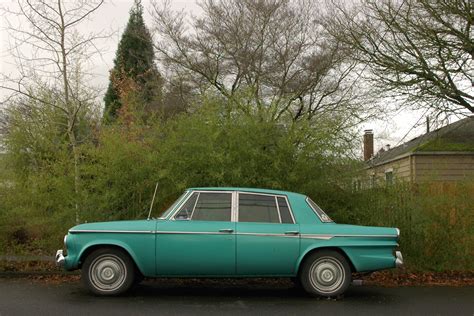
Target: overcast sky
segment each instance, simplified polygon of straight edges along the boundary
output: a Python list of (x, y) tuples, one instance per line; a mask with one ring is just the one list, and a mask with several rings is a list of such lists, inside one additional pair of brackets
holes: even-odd
[[(95, 80), (94, 84), (99, 85), (104, 88), (107, 87), (109, 71), (113, 64), (113, 60), (118, 42), (128, 20), (129, 10), (133, 4), (133, 0), (116, 0), (107, 2), (97, 11), (87, 23), (83, 24), (81, 31), (87, 32), (94, 30), (113, 30), (117, 31), (115, 35), (109, 39), (105, 40), (101, 43), (102, 52), (102, 56), (92, 60)], [(394, 145), (398, 144), (401, 140), (406, 141), (425, 132), (426, 127), (423, 125), (416, 128), (412, 128), (416, 121), (425, 122), (424, 118), (421, 118), (422, 112), (404, 111), (385, 121), (369, 122), (363, 125), (361, 129), (373, 129), (375, 134), (376, 150), (386, 144)], [(8, 50), (8, 44), (10, 39), (8, 33), (5, 29), (5, 18), (0, 16), (0, 41), (1, 45), (0, 60), (0, 72), (3, 74), (14, 74), (16, 70), (15, 65)], [(200, 9), (195, 0), (171, 0), (172, 7), (177, 10), (186, 10), (199, 15)], [(150, 4), (150, 0), (141, 0), (145, 10), (145, 19), (148, 25), (152, 24), (148, 10)], [(0, 0), (0, 6), (14, 7), (17, 5), (15, 0)], [(0, 90), (0, 96), (5, 96), (5, 91)]]

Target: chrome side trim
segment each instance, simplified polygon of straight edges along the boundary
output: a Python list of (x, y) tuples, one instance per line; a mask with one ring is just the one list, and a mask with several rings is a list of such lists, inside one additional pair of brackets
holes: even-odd
[[(282, 233), (262, 233), (244, 232), (239, 233), (234, 233), (234, 235), (242, 235), (263, 236), (286, 237), (297, 237), (313, 239), (317, 239), (328, 240), (335, 237), (344, 237), (377, 238), (396, 238), (398, 235), (368, 235), (346, 234), (311, 234), (289, 235)], [(222, 232), (192, 231), (143, 231), (121, 230), (70, 230), (69, 233), (112, 233), (135, 234), (223, 234)]]
[(215, 232), (207, 232), (205, 231), (201, 232), (179, 231), (157, 231), (154, 233), (159, 234), (183, 234), (187, 235), (191, 234), (208, 235), (238, 235), (247, 236), (268, 237), (278, 237), (295, 238), (299, 238), (299, 236), (297, 235), (289, 235), (282, 233), (253, 233), (249, 232), (239, 233), (232, 232), (221, 230), (223, 231)]
[(311, 239), (315, 239), (328, 240), (333, 238), (335, 236), (331, 235), (326, 235), (308, 234), (300, 234), (301, 238)]
[(142, 231), (124, 230), (69, 230), (69, 233), (114, 233), (133, 234), (152, 234), (155, 232), (153, 231)]
[(243, 233), (236, 233), (236, 235), (250, 236), (267, 237), (280, 237), (299, 238), (299, 235), (290, 235), (282, 233), (257, 233), (245, 232)]
[(328, 240), (335, 237), (351, 237), (370, 238), (395, 238), (398, 236), (396, 235), (369, 235), (349, 234), (301, 234), (301, 238), (319, 239)]
[(233, 235), (233, 233), (225, 232), (208, 232), (204, 231), (200, 232), (180, 231), (156, 231), (153, 233), (158, 234), (184, 234), (188, 235), (190, 234), (209, 235)]

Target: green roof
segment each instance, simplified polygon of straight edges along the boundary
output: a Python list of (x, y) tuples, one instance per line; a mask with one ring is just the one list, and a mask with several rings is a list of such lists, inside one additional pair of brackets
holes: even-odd
[(470, 116), (456, 122), (417, 137), (401, 145), (384, 152), (377, 153), (374, 158), (370, 159), (367, 163), (368, 167), (373, 166), (380, 165), (417, 152), (441, 152), (449, 154), (449, 152), (472, 152), (474, 155), (474, 116)]

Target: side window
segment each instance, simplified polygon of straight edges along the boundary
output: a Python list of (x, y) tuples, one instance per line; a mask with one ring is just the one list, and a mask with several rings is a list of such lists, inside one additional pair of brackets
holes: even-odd
[(175, 219), (180, 220), (186, 220), (190, 219), (196, 203), (199, 193), (194, 192), (188, 199), (181, 207), (177, 214), (175, 215)]
[(183, 205), (175, 216), (175, 220), (187, 220), (210, 221), (231, 221), (231, 203), (232, 197), (231, 193), (194, 192), (190, 197)]
[(332, 220), (319, 206), (308, 197), (307, 196), (306, 200), (308, 204), (311, 208), (317, 215), (321, 220), (323, 222), (332, 222)]
[(239, 214), (238, 216), (239, 222), (261, 222), (276, 223), (280, 223), (280, 220), (276, 203), (274, 196), (261, 195), (251, 194), (239, 193)]
[(231, 209), (232, 193), (204, 193), (200, 192), (191, 220), (212, 221), (231, 221)]
[(288, 204), (285, 198), (281, 197), (277, 197), (280, 214), (282, 223), (288, 223), (292, 224), (294, 223), (290, 212)]

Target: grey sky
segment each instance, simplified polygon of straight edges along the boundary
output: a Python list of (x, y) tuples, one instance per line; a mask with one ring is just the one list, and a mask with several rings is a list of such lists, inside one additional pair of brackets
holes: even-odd
[[(87, 23), (83, 24), (80, 31), (87, 32), (98, 30), (112, 30), (117, 31), (114, 36), (100, 43), (102, 56), (98, 57), (91, 61), (94, 77), (93, 83), (105, 89), (108, 82), (109, 71), (113, 64), (113, 60), (119, 39), (128, 19), (129, 10), (133, 3), (133, 0), (116, 0), (105, 3), (92, 17)], [(368, 122), (361, 127), (361, 129), (373, 129), (375, 134), (376, 148), (377, 149), (386, 144), (396, 145), (405, 136), (404, 142), (422, 133), (426, 130), (424, 125), (417, 128), (411, 128), (418, 120), (424, 123), (424, 119), (419, 120), (423, 111), (403, 111), (387, 121), (376, 121)], [(16, 66), (8, 50), (9, 35), (5, 28), (5, 18), (0, 16), (0, 41), (1, 45), (0, 56), (0, 72), (3, 74), (14, 74), (16, 70)], [(195, 14), (199, 14), (200, 9), (195, 0), (171, 0), (172, 7), (177, 10), (185, 10)], [(147, 9), (150, 7), (150, 0), (141, 0), (145, 10), (145, 19), (149, 27), (151, 26), (151, 19)], [(15, 0), (0, 0), (0, 6), (5, 7), (14, 7), (18, 5)], [(0, 97), (6, 96), (6, 91), (0, 90)]]

